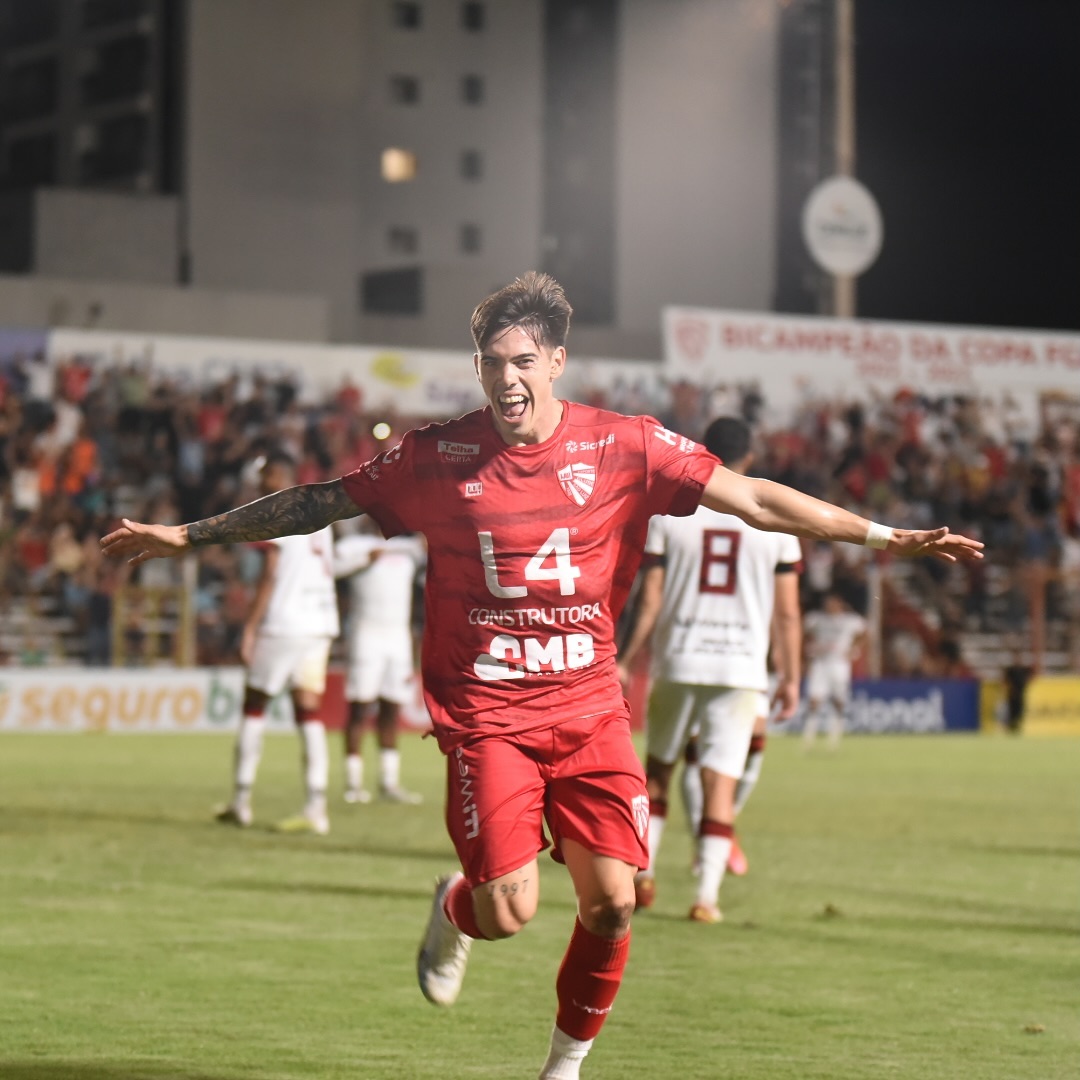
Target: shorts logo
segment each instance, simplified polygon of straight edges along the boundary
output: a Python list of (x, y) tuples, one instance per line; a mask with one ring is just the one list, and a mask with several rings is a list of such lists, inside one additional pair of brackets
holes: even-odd
[(593, 491), (596, 479), (596, 469), (593, 465), (576, 462), (557, 469), (557, 477), (564, 493), (569, 499), (579, 507), (585, 505)]
[(458, 748), (455, 755), (457, 759), (457, 776), (465, 839), (470, 840), (475, 838), (479, 833), (479, 820), (478, 809), (474, 792), (474, 779), (469, 767), (463, 760), (463, 749)]
[(631, 807), (636, 829), (640, 839), (645, 839), (648, 830), (649, 820), (649, 800), (647, 795), (640, 795), (632, 798)]
[(466, 497), (476, 497), (481, 495), (483, 490), (483, 485), (481, 481), (475, 481), (471, 482), (465, 482), (464, 491)]

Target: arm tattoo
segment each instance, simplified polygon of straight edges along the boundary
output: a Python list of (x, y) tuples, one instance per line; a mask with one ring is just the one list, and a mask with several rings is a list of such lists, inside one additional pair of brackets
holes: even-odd
[(282, 536), (315, 532), (340, 519), (356, 516), (363, 512), (348, 496), (340, 479), (327, 483), (296, 486), (277, 492), (228, 512), (188, 524), (188, 538), (192, 547), (274, 539)]

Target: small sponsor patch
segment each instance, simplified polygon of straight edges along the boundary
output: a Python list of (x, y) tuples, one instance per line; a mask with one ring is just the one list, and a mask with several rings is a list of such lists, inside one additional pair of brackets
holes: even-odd
[(476, 497), (481, 495), (483, 490), (483, 485), (481, 481), (475, 481), (466, 483), (464, 487), (465, 497)]
[(480, 452), (480, 444), (466, 444), (443, 440), (439, 440), (437, 444), (437, 452), (442, 459), (455, 463), (464, 463), (474, 460)]
[(557, 477), (562, 488), (567, 497), (578, 506), (584, 506), (594, 489), (596, 480), (596, 469), (593, 465), (580, 462), (576, 462), (557, 469)]

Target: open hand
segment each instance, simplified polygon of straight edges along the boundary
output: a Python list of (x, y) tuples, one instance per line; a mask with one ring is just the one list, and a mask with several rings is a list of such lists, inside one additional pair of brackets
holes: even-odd
[(172, 526), (138, 523), (123, 518), (121, 527), (101, 539), (100, 543), (103, 552), (107, 555), (120, 557), (129, 556), (128, 563), (135, 566), (154, 558), (176, 557), (190, 550), (186, 525)]
[(952, 563), (959, 561), (975, 561), (983, 558), (984, 543), (964, 536), (951, 533), (947, 526), (931, 530), (916, 530), (894, 529), (886, 550), (901, 557), (915, 557), (930, 556)]

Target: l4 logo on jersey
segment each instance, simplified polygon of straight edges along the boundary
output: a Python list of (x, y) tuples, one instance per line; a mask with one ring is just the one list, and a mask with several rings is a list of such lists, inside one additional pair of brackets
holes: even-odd
[(576, 462), (557, 469), (557, 478), (564, 493), (573, 503), (580, 507), (585, 505), (594, 490), (596, 479), (596, 469), (594, 465), (580, 462)]

